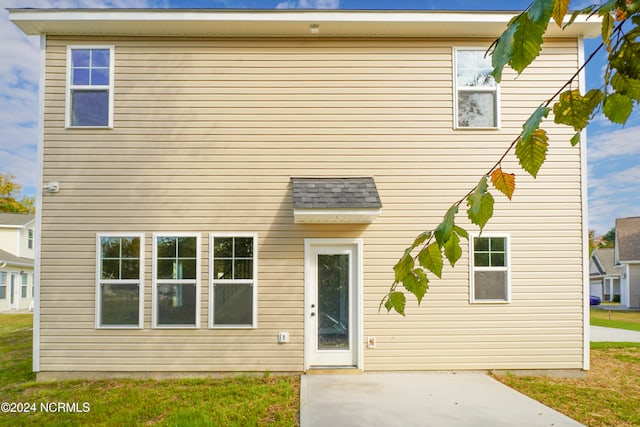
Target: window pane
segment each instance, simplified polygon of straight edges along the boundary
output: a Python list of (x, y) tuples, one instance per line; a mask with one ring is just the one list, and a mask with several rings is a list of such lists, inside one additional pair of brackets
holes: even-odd
[(90, 67), (90, 49), (73, 49), (71, 54), (72, 58), (72, 67)]
[(196, 245), (197, 241), (196, 237), (179, 237), (178, 240), (178, 257), (196, 258)]
[(119, 270), (120, 264), (118, 259), (102, 259), (102, 266), (101, 279), (105, 279), (109, 280), (120, 279), (120, 274)]
[(489, 238), (475, 238), (474, 243), (474, 250), (477, 251), (483, 251), (488, 252), (489, 250)]
[(6, 285), (0, 285), (0, 299), (6, 299)]
[(28, 284), (28, 275), (26, 274), (22, 274), (21, 277), (22, 285), (25, 286)]
[(71, 125), (76, 126), (108, 126), (108, 100), (109, 96), (107, 90), (98, 90), (82, 91), (74, 90), (71, 95), (72, 99)]
[(492, 69), (490, 56), (485, 56), (484, 51), (463, 51), (459, 50), (457, 53), (457, 85), (460, 87), (495, 87), (496, 83), (491, 73)]
[(214, 279), (232, 279), (232, 259), (222, 259), (218, 258), (214, 260)]
[(101, 325), (138, 325), (139, 319), (139, 287), (137, 284), (117, 285), (102, 284), (101, 287)]
[(236, 259), (234, 265), (234, 279), (253, 279), (253, 262), (251, 259), (245, 260), (247, 259)]
[(138, 259), (126, 259), (122, 261), (122, 266), (121, 279), (139, 279), (139, 271), (140, 263)]
[(122, 238), (121, 242), (122, 246), (122, 258), (139, 258), (140, 254), (140, 239), (136, 237), (137, 238)]
[(253, 256), (253, 238), (249, 237), (247, 238), (235, 238), (235, 257), (252, 258)]
[(501, 252), (497, 252), (499, 253), (491, 253), (491, 266), (494, 267), (504, 267), (506, 266), (505, 261), (505, 254)]
[(495, 93), (491, 92), (460, 92), (458, 95), (458, 127), (497, 127), (495, 113)]
[(507, 295), (506, 292), (506, 272), (502, 271), (476, 271), (474, 274), (474, 298), (478, 300), (506, 300)]
[(109, 56), (110, 52), (109, 49), (91, 49), (91, 63), (92, 67), (109, 67)]
[(172, 279), (176, 278), (176, 272), (174, 267), (175, 265), (175, 259), (157, 259), (157, 279)]
[(89, 68), (72, 68), (72, 83), (75, 85), (90, 85), (90, 77), (89, 79), (90, 72)]
[(501, 238), (492, 238), (490, 239), (491, 247), (491, 251), (494, 252), (504, 252), (505, 250), (505, 240), (507, 239)]
[(102, 258), (118, 258), (120, 255), (120, 238), (116, 237), (102, 237), (101, 240), (102, 254)]
[(195, 285), (191, 284), (162, 284), (158, 286), (158, 325), (195, 325), (196, 303), (196, 298)]
[(233, 238), (214, 238), (214, 257), (225, 257), (229, 258), (233, 256)]
[(214, 311), (213, 316), (215, 325), (252, 325), (253, 321), (253, 294), (252, 285), (248, 284), (214, 284)]
[(196, 259), (179, 259), (178, 264), (177, 279), (196, 279)]
[(176, 247), (176, 237), (157, 237), (157, 258), (173, 258), (177, 256)]

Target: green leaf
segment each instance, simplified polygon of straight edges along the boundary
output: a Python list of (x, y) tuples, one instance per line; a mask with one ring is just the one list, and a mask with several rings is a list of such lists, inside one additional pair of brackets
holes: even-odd
[(392, 292), (388, 295), (388, 299), (385, 306), (389, 312), (392, 308), (396, 310), (395, 311), (403, 316), (405, 315), (406, 299), (405, 295), (401, 292)]
[[(441, 248), (437, 242), (434, 242), (422, 250), (418, 255), (418, 260), (421, 266), (432, 272), (434, 274), (439, 278), (443, 277), (442, 276), (443, 264), (442, 253)], [(453, 238), (454, 233), (450, 238)]]
[(464, 229), (458, 226), (454, 226), (452, 230), (460, 236), (468, 240), (469, 236), (468, 237), (468, 232)]
[(393, 268), (395, 273), (395, 282), (401, 282), (404, 278), (414, 267), (414, 261), (412, 255), (411, 257), (411, 252), (413, 248), (407, 248), (403, 255)]
[(575, 146), (580, 143), (581, 137), (581, 132), (577, 132), (570, 140), (572, 146)]
[(412, 249), (417, 247), (426, 241), (430, 238), (432, 234), (431, 231), (426, 231), (417, 236), (412, 245)]
[(628, 96), (636, 101), (640, 101), (640, 80), (631, 78), (623, 73), (616, 72), (611, 79), (610, 83), (615, 92)]
[(443, 246), (445, 242), (449, 240), (454, 226), (455, 215), (458, 213), (458, 209), (457, 205), (452, 205), (449, 209), (445, 215), (443, 220), (434, 231), (435, 236), (437, 242), (439, 246)]
[(422, 269), (416, 268), (407, 276), (403, 282), (403, 286), (417, 298), (418, 304), (420, 304), (428, 288), (428, 279), (425, 273)]
[(523, 126), (523, 130), (520, 136), (523, 139), (528, 139), (537, 130), (538, 130), (543, 119), (546, 118), (551, 110), (551, 108), (539, 106), (534, 112), (527, 120)]
[(509, 25), (499, 38), (497, 41), (496, 46), (492, 53), (492, 65), (493, 69), (491, 74), (498, 83), (501, 81), (503, 69), (510, 61), (514, 52), (514, 34), (518, 26), (517, 22)]
[(518, 157), (521, 167), (535, 178), (536, 178), (540, 168), (546, 159), (546, 155), (548, 146), (546, 131), (542, 129), (538, 129), (529, 139), (522, 139), (521, 137), (516, 145), (516, 156)]
[(460, 246), (460, 240), (456, 233), (453, 233), (450, 239), (445, 243), (444, 248), (444, 253), (450, 263), (451, 267), (454, 267), (456, 262), (461, 258), (462, 254), (462, 250)]
[(554, 4), (553, 13), (552, 11), (552, 16), (558, 27), (562, 27), (562, 25), (564, 18), (568, 12), (570, 0), (556, 0)]
[(605, 98), (603, 105), (603, 113), (612, 122), (620, 124), (625, 124), (633, 109), (633, 100), (628, 96), (617, 93), (612, 93)]
[(492, 183), (495, 188), (507, 196), (511, 201), (513, 193), (515, 189), (515, 174), (505, 173), (501, 168), (497, 168), (492, 172), (491, 177)]
[(556, 0), (535, 0), (531, 5), (528, 11), (528, 14), (531, 20), (543, 28), (547, 27), (553, 11), (554, 11)]
[(640, 44), (636, 42), (631, 43), (625, 38), (623, 43), (620, 46), (617, 51), (612, 52), (609, 56), (609, 62), (611, 67), (631, 78), (636, 79), (640, 79), (640, 61), (638, 61), (638, 57), (640, 57)]
[(564, 29), (573, 24), (577, 17), (581, 15), (588, 14), (592, 13), (593, 11), (596, 7), (596, 5), (590, 5), (582, 9), (573, 12), (569, 22), (562, 27)]
[(601, 32), (602, 39), (608, 51), (611, 51), (611, 44), (612, 42), (611, 37), (615, 23), (613, 18), (610, 13), (601, 11), (599, 14), (602, 17)]
[(545, 29), (530, 19), (528, 14), (522, 14), (518, 20), (518, 25), (513, 36), (513, 52), (509, 64), (514, 70), (520, 73), (538, 56), (542, 48), (543, 36)]
[(467, 215), (472, 222), (480, 227), (482, 230), (493, 214), (494, 197), (488, 192), (487, 176), (483, 176), (473, 192), (468, 196), (467, 201), (469, 207), (467, 211)]
[(578, 90), (568, 90), (560, 94), (559, 101), (554, 104), (553, 110), (555, 123), (567, 125), (573, 127), (575, 131), (579, 131), (585, 128), (589, 121), (595, 108), (599, 105), (602, 100), (603, 96), (602, 92), (598, 89), (592, 89), (583, 97)]

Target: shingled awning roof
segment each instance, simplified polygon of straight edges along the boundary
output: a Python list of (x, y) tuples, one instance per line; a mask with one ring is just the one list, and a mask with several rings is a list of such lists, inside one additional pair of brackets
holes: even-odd
[(295, 223), (302, 223), (314, 222), (319, 223), (371, 223), (381, 212), (382, 206), (373, 177), (310, 178), (292, 177), (292, 194)]

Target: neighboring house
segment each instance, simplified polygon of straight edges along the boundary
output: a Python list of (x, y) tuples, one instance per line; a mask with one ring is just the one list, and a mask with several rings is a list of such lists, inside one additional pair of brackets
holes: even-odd
[[(393, 266), (418, 233), (439, 223), (450, 205), (474, 186), (522, 129), (523, 122), (577, 70), (584, 58), (582, 37), (599, 35), (600, 23), (579, 20), (564, 33), (553, 25), (540, 57), (518, 78), (508, 69), (500, 86), (489, 77), (490, 63), (484, 52), (514, 14), (505, 13), (443, 12), (133, 10), (10, 10), (10, 19), (27, 34), (42, 36), (42, 195), (38, 201), (41, 226), (39, 280), (34, 325), (34, 366), (39, 379), (110, 376), (178, 375), (252, 371), (298, 372), (327, 368), (349, 368), (364, 371), (459, 370), (463, 369), (588, 370), (588, 256), (586, 250), (584, 150), (569, 145), (573, 130), (546, 121), (551, 149), (536, 181), (520, 172), (513, 202), (496, 193), (495, 215), (480, 237), (461, 211), (457, 221), (474, 232), (455, 269), (445, 268), (442, 281), (434, 278), (420, 307), (411, 299), (405, 317), (378, 308), (394, 279)], [(504, 170), (520, 171), (513, 155), (503, 161)]]
[(620, 267), (615, 265), (613, 248), (601, 248), (593, 250), (590, 260), (590, 273), (591, 295), (600, 297), (603, 301), (616, 302), (620, 302), (621, 293), (620, 290), (620, 282), (622, 273)]
[(0, 312), (16, 310), (33, 309), (33, 303), (35, 228), (35, 216), (30, 214), (0, 213)]
[(615, 250), (615, 259), (616, 265), (620, 267), (622, 272), (621, 277), (621, 305), (628, 308), (640, 308), (640, 217), (631, 217), (629, 218), (617, 218), (616, 223)]

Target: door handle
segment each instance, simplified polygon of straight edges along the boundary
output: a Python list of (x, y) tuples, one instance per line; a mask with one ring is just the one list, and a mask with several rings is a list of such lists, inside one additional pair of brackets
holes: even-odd
[(311, 312), (310, 315), (312, 317), (316, 316), (315, 315), (315, 312)]

